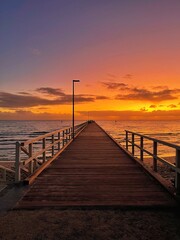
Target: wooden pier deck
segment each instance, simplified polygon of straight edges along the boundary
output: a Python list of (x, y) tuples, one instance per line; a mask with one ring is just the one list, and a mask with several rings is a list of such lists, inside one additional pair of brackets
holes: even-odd
[(177, 204), (171, 195), (155, 180), (151, 177), (133, 160), (119, 147), (111, 139), (96, 123), (92, 123), (87, 126), (71, 144), (62, 152), (60, 156), (56, 159), (39, 175), (19, 202), (17, 203), (16, 208), (23, 209), (30, 209), (46, 207), (64, 208), (69, 207), (155, 207), (173, 206)]

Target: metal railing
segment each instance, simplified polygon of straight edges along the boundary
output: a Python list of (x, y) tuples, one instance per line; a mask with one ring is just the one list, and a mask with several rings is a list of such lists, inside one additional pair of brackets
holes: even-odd
[[(135, 156), (135, 148), (139, 149), (139, 157), (142, 162), (144, 159), (144, 153), (145, 153), (153, 158), (153, 171), (158, 172), (158, 161), (159, 161), (164, 164), (171, 168), (175, 173), (175, 185), (176, 191), (179, 195), (180, 193), (180, 146), (170, 143), (147, 136), (134, 132), (126, 130), (125, 129), (126, 135), (126, 145), (125, 145), (127, 152), (128, 150), (131, 154), (131, 155)], [(158, 152), (158, 148), (159, 144), (169, 147), (174, 149), (176, 153), (175, 159), (176, 159), (174, 164), (171, 163), (159, 156)], [(144, 145), (145, 139), (151, 141), (152, 143), (152, 152), (144, 148)], [(131, 145), (131, 149), (129, 149), (129, 142)]]
[[(73, 139), (72, 127), (67, 127), (69, 128), (65, 128), (54, 131), (23, 142), (16, 142), (16, 148), (15, 171), (15, 181), (18, 182), (22, 180), (22, 170), (26, 177), (28, 177), (34, 174), (44, 163), (48, 161), (49, 162), (53, 161), (60, 153)], [(75, 136), (83, 129), (87, 126), (88, 122), (83, 123), (75, 126), (74, 133), (75, 131)]]

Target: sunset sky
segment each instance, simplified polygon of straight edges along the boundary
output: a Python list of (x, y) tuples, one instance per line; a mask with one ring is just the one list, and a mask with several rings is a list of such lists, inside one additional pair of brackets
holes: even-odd
[(76, 97), (75, 118), (85, 120), (89, 118), (97, 120), (180, 120), (180, 0), (61, 0), (0, 0), (0, 6), (0, 120), (11, 119), (21, 120), (30, 119), (41, 120), (52, 119), (71, 119), (72, 105), (72, 79), (80, 79), (80, 83), (76, 83), (75, 88)]

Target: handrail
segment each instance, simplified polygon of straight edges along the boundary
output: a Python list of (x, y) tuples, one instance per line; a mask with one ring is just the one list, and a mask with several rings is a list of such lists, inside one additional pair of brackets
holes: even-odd
[(51, 137), (49, 136), (54, 135), (60, 131), (61, 131), (61, 132), (66, 130), (70, 128), (71, 127), (67, 128), (64, 128), (54, 131), (47, 133), (43, 135), (38, 136), (38, 137), (27, 140), (21, 143), (22, 146), (24, 146), (28, 145), (33, 142), (38, 141), (43, 139), (41, 138)]
[[(29, 140), (22, 142), (16, 142), (16, 149), (15, 172), (15, 181), (18, 182), (22, 180), (22, 170), (26, 171), (28, 175), (28, 177), (30, 176), (38, 170), (43, 164), (44, 163), (48, 161), (52, 161), (60, 154), (67, 144), (69, 144), (73, 139), (72, 127), (69, 127), (61, 129), (51, 132), (45, 134)], [(84, 128), (87, 126), (88, 122), (83, 123), (75, 126), (75, 136)], [(22, 154), (24, 154), (26, 159), (22, 159)]]
[(0, 165), (0, 169), (2, 172), (2, 179), (1, 177), (0, 181), (7, 181), (7, 172), (14, 173), (15, 173), (15, 171), (7, 167)]
[(124, 131), (130, 133), (131, 133), (141, 137), (142, 135), (142, 137), (147, 139), (150, 140), (155, 141), (167, 146), (178, 149), (179, 150), (180, 150), (180, 146), (179, 146), (175, 144), (170, 143), (165, 141), (154, 138), (144, 135), (131, 131), (127, 130)]
[[(143, 161), (144, 159), (144, 152), (152, 157), (153, 157), (153, 170), (154, 172), (158, 172), (158, 166), (157, 161), (159, 161), (166, 165), (175, 171), (175, 185), (176, 193), (179, 194), (180, 194), (180, 146), (175, 144), (170, 143), (154, 138), (144, 135), (134, 132), (127, 130), (125, 130), (126, 134), (126, 145), (125, 145), (127, 152), (128, 150), (133, 157), (135, 157), (135, 147), (139, 149), (140, 153), (140, 160)], [(176, 151), (176, 161), (174, 165), (161, 157), (158, 156), (158, 145), (159, 143), (172, 148)], [(153, 152), (151, 152), (145, 149), (144, 146), (144, 139), (148, 139), (148, 140), (152, 141)], [(135, 138), (136, 136), (140, 137), (139, 141), (140, 139), (139, 146), (137, 143)], [(131, 144), (131, 151), (129, 151), (129, 143)], [(131, 139), (130, 140), (129, 135), (131, 135)]]

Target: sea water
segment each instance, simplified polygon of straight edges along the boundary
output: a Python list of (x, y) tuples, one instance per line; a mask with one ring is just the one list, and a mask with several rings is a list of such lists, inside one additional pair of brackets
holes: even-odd
[[(15, 141), (24, 141), (28, 139), (34, 138), (40, 135), (42, 135), (55, 130), (71, 126), (71, 121), (58, 120), (56, 121), (52, 120), (52, 121), (9, 121), (0, 121), (0, 161), (15, 161)], [(125, 130), (133, 131), (142, 134), (168, 142), (179, 145), (180, 141), (180, 121), (96, 121), (102, 127), (117, 141), (123, 145), (125, 137)], [(171, 156), (175, 155), (175, 150), (168, 147), (164, 147), (163, 145), (159, 147), (159, 154), (162, 155)], [(152, 149), (152, 143), (150, 141), (146, 143), (148, 151)], [(75, 124), (79, 124), (84, 121), (75, 121)]]

